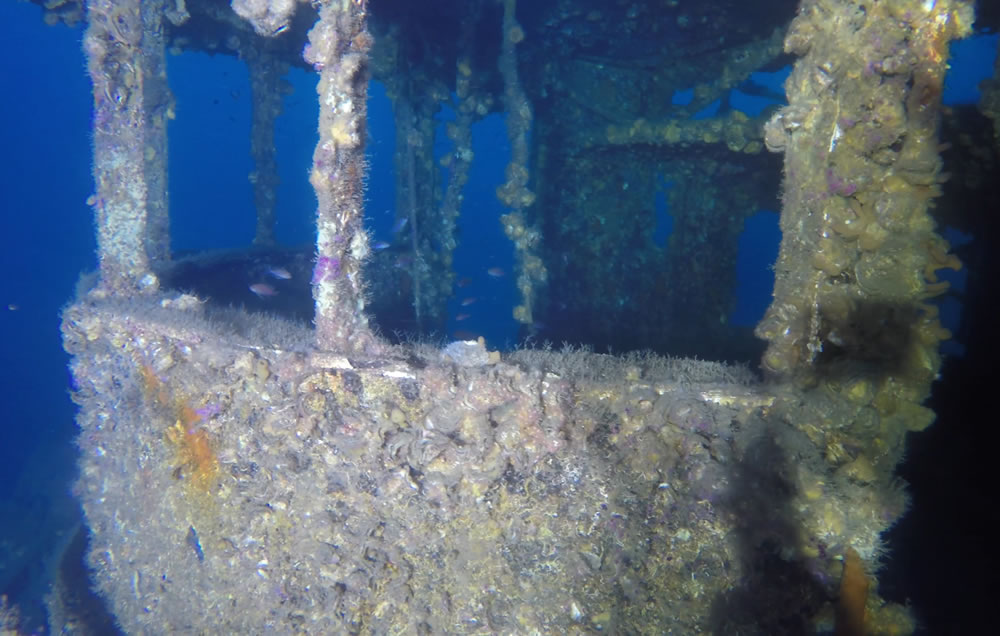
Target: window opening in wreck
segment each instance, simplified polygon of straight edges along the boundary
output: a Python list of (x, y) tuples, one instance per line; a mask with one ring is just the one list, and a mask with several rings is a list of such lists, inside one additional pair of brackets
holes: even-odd
[(292, 66), (284, 76), (289, 88), (283, 99), (280, 113), (275, 122), (275, 144), (279, 181), (276, 193), (275, 239), (279, 245), (300, 246), (307, 251), (315, 248), (315, 193), (307, 178), (312, 166), (312, 152), (317, 140), (316, 123), (318, 119), (318, 105), (315, 98), (318, 75), (314, 72)]
[[(174, 263), (164, 275), (165, 286), (195, 293), (213, 307), (235, 307), (311, 322), (314, 310), (310, 281), (315, 249), (315, 193), (308, 180), (316, 139), (317, 105), (314, 98), (318, 75), (298, 68), (280, 68), (277, 88), (281, 102), (273, 103), (274, 194), (263, 201), (255, 194), (256, 181), (264, 177), (253, 152), (253, 97), (246, 64), (233, 56), (186, 53), (169, 56), (169, 74), (177, 118), (169, 126), (170, 155), (171, 241)], [(385, 334), (399, 333), (392, 316), (399, 276), (383, 276), (405, 260), (398, 249), (385, 249), (402, 235), (394, 230), (395, 186), (393, 170), (395, 131), (391, 103), (383, 83), (372, 79), (369, 88), (369, 126), (366, 154), (369, 171), (365, 199), (365, 224), (373, 250), (365, 272), (373, 282), (370, 311)], [(255, 226), (260, 204), (270, 207), (271, 227), (264, 230)]]
[[(445, 329), (449, 338), (473, 340), (480, 336), (499, 347), (510, 348), (518, 339), (518, 325), (510, 312), (518, 300), (514, 275), (514, 256), (512, 243), (505, 236), (499, 218), (505, 211), (496, 196), (497, 185), (503, 181), (505, 169), (510, 160), (510, 147), (502, 114), (493, 113), (472, 124), (470, 128), (473, 156), (456, 226), (456, 240), (452, 267), (455, 278), (448, 304), (448, 314)], [(445, 106), (439, 116), (436, 146), (437, 162), (451, 163), (454, 159), (446, 159), (454, 150), (454, 145), (447, 137), (447, 126), (455, 120), (453, 108)], [(443, 165), (440, 174), (443, 192), (448, 188), (450, 171)]]
[(175, 118), (168, 125), (168, 162), (171, 216), (171, 250), (178, 255), (194, 251), (244, 248), (252, 243), (254, 236), (254, 215), (246, 213), (254, 206), (252, 185), (248, 177), (255, 171), (251, 151), (250, 122), (252, 101), (246, 65), (234, 56), (186, 52), (167, 56), (168, 81), (174, 97)]
[[(172, 264), (161, 276), (164, 286), (194, 293), (214, 308), (235, 308), (272, 313), (302, 320), (311, 320), (313, 307), (308, 274), (311, 267), (315, 202), (304, 175), (291, 175), (288, 170), (309, 160), (308, 145), (315, 145), (315, 101), (311, 99), (290, 118), (282, 117), (292, 92), (282, 67), (258, 72), (258, 81), (270, 82), (274, 94), (257, 104), (247, 63), (234, 55), (185, 52), (168, 56), (168, 74), (176, 118), (168, 124), (168, 179), (170, 200)], [(299, 230), (286, 233), (278, 228), (297, 226)], [(299, 77), (309, 83), (304, 72)]]
[(728, 319), (735, 326), (751, 328), (761, 321), (770, 302), (770, 295), (774, 285), (774, 276), (773, 265), (777, 259), (781, 235), (779, 224), (779, 213), (774, 210), (760, 210), (745, 220), (744, 229), (740, 236), (736, 270), (737, 274), (736, 303)]

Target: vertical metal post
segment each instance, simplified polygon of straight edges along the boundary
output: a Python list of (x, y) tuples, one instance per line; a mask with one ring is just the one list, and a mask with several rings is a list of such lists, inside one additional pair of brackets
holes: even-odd
[(366, 168), (364, 152), (368, 74), (368, 54), (372, 41), (366, 27), (365, 0), (325, 0), (319, 4), (319, 20), (310, 32), (304, 58), (321, 74), (317, 89), (319, 96), (319, 140), (314, 153), (310, 180), (318, 199), (317, 222), (317, 258), (312, 281), (315, 304), (316, 345), (321, 349), (347, 351), (371, 351), (378, 346), (364, 312), (365, 303), (362, 265), (369, 252), (369, 242), (363, 226), (363, 184)]
[(253, 186), (257, 220), (254, 244), (260, 246), (270, 246), (274, 244), (276, 193), (279, 182), (275, 143), (275, 123), (282, 107), (281, 75), (287, 70), (286, 66), (264, 46), (260, 47), (245, 46), (240, 54), (246, 59), (250, 77), (252, 99), (251, 152), (255, 165), (251, 178)]
[(506, 182), (497, 189), (497, 195), (501, 202), (511, 210), (500, 218), (505, 232), (514, 243), (518, 267), (517, 285), (521, 295), (521, 304), (515, 307), (513, 315), (518, 322), (529, 326), (534, 320), (533, 311), (535, 299), (547, 278), (547, 269), (537, 254), (541, 237), (537, 228), (530, 226), (523, 212), (535, 201), (535, 194), (527, 188), (530, 175), (528, 164), (529, 155), (528, 138), (533, 118), (531, 106), (521, 86), (518, 75), (516, 47), (526, 35), (516, 19), (516, 0), (502, 0), (503, 9), (501, 50), (498, 65), (504, 84), (504, 97), (508, 135), (511, 145), (511, 160), (506, 169)]
[[(786, 36), (785, 51), (801, 56), (786, 84), (789, 103), (765, 125), (765, 142), (770, 150), (784, 152), (783, 238), (776, 269), (774, 300), (755, 333), (769, 342), (762, 365), (775, 375), (809, 375), (814, 362), (826, 349), (866, 348), (858, 354), (897, 357), (910, 387), (901, 398), (918, 404), (926, 394), (940, 364), (937, 344), (949, 334), (941, 328), (934, 306), (923, 302), (947, 289), (933, 272), (961, 266), (935, 231), (929, 210), (941, 177), (937, 127), (949, 42), (971, 33), (973, 6), (961, 0), (911, 1), (877, 4), (866, 10), (847, 0), (804, 1)], [(872, 342), (851, 342), (852, 331), (861, 337), (867, 328), (907, 333), (897, 350), (874, 354)]]
[(90, 200), (96, 215), (100, 270), (99, 290), (104, 293), (122, 294), (155, 291), (159, 283), (151, 270), (151, 261), (165, 260), (168, 256), (166, 186), (166, 122), (169, 97), (166, 87), (162, 28), (163, 0), (91, 0), (87, 5), (89, 27), (85, 35), (84, 46), (93, 86), (94, 108), (93, 128), (95, 193)]

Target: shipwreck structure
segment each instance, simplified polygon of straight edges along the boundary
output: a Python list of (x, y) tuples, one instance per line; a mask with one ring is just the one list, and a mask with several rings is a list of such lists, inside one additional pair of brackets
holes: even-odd
[[(975, 7), (965, 0), (824, 0), (756, 3), (433, 0), (233, 0), (97, 0), (46, 2), (51, 21), (87, 21), (84, 45), (94, 89), (94, 207), (100, 252), (99, 273), (63, 315), (79, 407), (80, 496), (90, 530), (89, 558), (96, 588), (127, 633), (803, 633), (848, 623), (882, 634), (913, 629), (906, 609), (882, 602), (869, 575), (882, 551), (880, 536), (906, 509), (906, 491), (893, 477), (906, 434), (930, 426), (935, 414), (922, 405), (940, 366), (939, 345), (947, 337), (932, 299), (946, 291), (936, 272), (959, 266), (929, 212), (941, 191), (940, 98), (950, 42), (971, 33)], [(781, 195), (781, 246), (772, 305), (755, 332), (764, 342), (762, 378), (743, 367), (648, 354), (604, 355), (573, 349), (494, 352), (480, 339), (437, 346), (389, 343), (372, 328), (373, 315), (405, 312), (425, 332), (440, 326), (455, 281), (451, 266), (464, 185), (473, 161), (470, 126), (497, 110), (506, 116), (512, 157), (497, 195), (507, 211), (499, 220), (516, 251), (519, 300), (513, 316), (526, 326), (552, 322), (553, 306), (579, 317), (560, 339), (704, 355), (706, 342), (722, 351), (746, 336), (718, 319), (731, 310), (736, 248), (744, 217)], [(164, 63), (170, 49), (200, 49), (241, 56), (252, 74), (257, 237), (245, 254), (176, 258), (170, 250), (166, 131), (174, 111)], [(315, 248), (287, 265), (311, 293), (307, 320), (256, 314), (214, 304), (192, 284), (235, 261), (273, 253), (276, 170), (272, 129), (280, 104), (275, 87), (289, 64), (318, 73), (319, 134), (309, 178), (317, 197)], [(398, 215), (407, 219), (408, 266), (388, 272), (408, 279), (405, 296), (380, 297), (362, 217), (366, 94), (372, 75), (386, 84), (396, 112)], [(793, 63), (785, 105), (754, 119), (728, 107), (727, 96), (756, 70)], [(676, 226), (665, 251), (649, 240), (651, 205), (666, 178)], [(453, 106), (444, 184), (433, 154), (434, 114), (444, 102)], [(722, 106), (709, 117), (691, 117), (718, 99)], [(670, 96), (690, 87), (693, 99), (677, 105)]]

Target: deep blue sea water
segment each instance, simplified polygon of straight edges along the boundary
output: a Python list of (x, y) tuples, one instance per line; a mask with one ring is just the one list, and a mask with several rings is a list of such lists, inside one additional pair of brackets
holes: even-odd
[[(82, 29), (44, 26), (38, 6), (8, 0), (0, 3), (0, 22), (6, 27), (0, 42), (0, 198), (0, 469), (0, 544), (17, 523), (16, 510), (36, 505), (24, 498), (54, 481), (67, 493), (73, 468), (66, 452), (72, 442), (74, 408), (68, 397), (68, 375), (59, 335), (59, 309), (72, 297), (77, 275), (96, 266), (92, 214), (85, 202), (92, 191), (89, 131), (90, 107), (89, 83), (80, 46)], [(253, 168), (249, 153), (250, 93), (246, 68), (231, 57), (185, 54), (169, 58), (170, 83), (177, 99), (177, 118), (170, 126), (170, 190), (173, 247), (178, 250), (247, 246), (253, 237), (252, 190), (246, 176)], [(489, 266), (513, 271), (512, 250), (496, 219), (503, 210), (495, 195), (510, 154), (503, 119), (495, 114), (474, 125), (474, 160), (460, 222), (462, 242), (455, 254), (455, 273), (474, 279), (467, 295), (481, 298), (470, 321), (495, 346), (514, 341), (517, 328), (509, 312), (516, 300), (513, 275), (499, 280), (482, 275)], [(287, 245), (311, 242), (314, 202), (307, 176), (316, 129), (315, 78), (295, 70), (288, 78), (294, 89), (276, 126), (281, 183), (278, 193), (278, 239)], [(740, 243), (738, 306), (730, 318), (735, 324), (754, 325), (768, 304), (773, 277), (768, 267), (776, 257), (779, 239), (777, 210), (762, 210), (748, 221)], [(389, 239), (395, 203), (392, 160), (395, 143), (391, 106), (383, 87), (374, 82), (370, 91), (370, 167), (366, 216), (374, 239)], [(946, 86), (945, 103), (970, 103), (978, 99), (977, 83), (989, 75), (998, 37), (993, 34), (958, 43)], [(22, 594), (12, 586), (36, 584), (45, 574), (6, 578), (0, 567), (0, 593)], [(655, 240), (665, 241), (670, 229), (669, 209), (659, 201)], [(757, 98), (733, 95), (733, 106), (753, 114), (766, 105)], [(760, 74), (754, 79), (780, 92), (783, 73)], [(958, 301), (948, 300), (943, 314), (950, 323), (957, 322)], [(455, 322), (459, 298), (451, 303), (449, 330), (463, 326)], [(948, 235), (952, 243), (969, 239), (953, 232)], [(964, 272), (953, 277), (960, 291)], [(44, 540), (29, 549), (44, 549)]]
[(0, 257), (0, 330), (2, 334), (0, 374), (3, 425), (0, 440), (0, 487), (6, 488), (16, 479), (23, 462), (32, 457), (38, 444), (64, 444), (73, 430), (73, 408), (67, 397), (67, 361), (59, 340), (59, 309), (71, 297), (79, 272), (95, 267), (95, 243), (91, 215), (85, 201), (93, 188), (88, 159), (90, 110), (89, 85), (80, 49), (80, 30), (44, 27), (37, 7), (20, 3), (0, 2), (0, 20), (12, 26), (0, 45), (0, 76), (5, 86), (0, 104), (0, 182), (3, 194)]

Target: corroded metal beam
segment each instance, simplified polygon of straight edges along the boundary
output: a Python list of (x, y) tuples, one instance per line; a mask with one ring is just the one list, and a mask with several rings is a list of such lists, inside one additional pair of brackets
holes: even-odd
[(367, 90), (368, 86), (368, 53), (373, 41), (367, 30), (364, 1), (332, 0), (320, 5), (319, 20), (310, 32), (304, 58), (321, 74), (317, 89), (319, 96), (319, 140), (314, 153), (310, 180), (318, 199), (317, 222), (317, 258), (313, 278), (315, 306), (316, 343), (322, 349), (359, 351), (376, 348), (376, 342), (364, 313), (365, 303), (361, 267), (369, 251), (368, 239), (363, 226), (363, 185), (366, 168), (364, 153)]
[(88, 28), (84, 40), (88, 68), (93, 84), (94, 110), (93, 128), (95, 193), (89, 201), (95, 211), (98, 237), (101, 293), (122, 294), (156, 291), (158, 280), (151, 270), (152, 263), (168, 258), (166, 186), (166, 122), (169, 111), (169, 97), (164, 70), (163, 1), (140, 2), (136, 0), (95, 0), (87, 5)]

